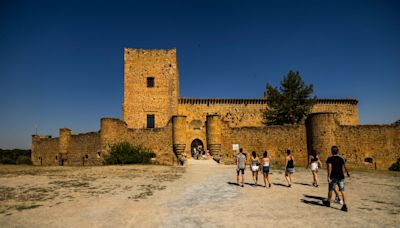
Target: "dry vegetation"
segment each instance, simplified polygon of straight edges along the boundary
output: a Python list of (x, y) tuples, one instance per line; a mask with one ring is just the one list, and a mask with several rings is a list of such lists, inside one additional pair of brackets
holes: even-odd
[(89, 167), (45, 167), (2, 165), (0, 168), (0, 215), (10, 215), (18, 211), (27, 210), (43, 206), (50, 207), (79, 198), (100, 197), (111, 194), (117, 194), (123, 192), (131, 194), (126, 198), (138, 201), (154, 194), (154, 192), (166, 189), (164, 183), (172, 181), (180, 177), (184, 173), (184, 168), (180, 167), (157, 166), (147, 165), (113, 166)]

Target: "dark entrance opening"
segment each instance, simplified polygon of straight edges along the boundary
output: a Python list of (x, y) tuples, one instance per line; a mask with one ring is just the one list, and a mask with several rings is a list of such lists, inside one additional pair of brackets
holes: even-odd
[(204, 151), (204, 147), (203, 142), (199, 139), (194, 139), (191, 144), (191, 155), (193, 158), (198, 159), (203, 155)]
[(59, 160), (57, 161), (59, 161), (59, 165), (62, 166), (64, 166), (64, 162), (66, 161), (66, 154), (65, 153), (63, 154), (64, 153), (59, 153), (59, 157), (58, 155)]

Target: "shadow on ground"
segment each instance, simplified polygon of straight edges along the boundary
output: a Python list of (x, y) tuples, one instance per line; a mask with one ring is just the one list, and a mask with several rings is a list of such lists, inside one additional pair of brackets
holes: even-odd
[(273, 185), (280, 186), (288, 188), (288, 186), (284, 184), (278, 183), (273, 183)]

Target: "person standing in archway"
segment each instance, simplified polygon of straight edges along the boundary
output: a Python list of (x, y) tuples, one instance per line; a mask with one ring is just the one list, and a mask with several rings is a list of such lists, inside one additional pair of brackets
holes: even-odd
[(246, 166), (246, 156), (245, 156), (242, 148), (240, 148), (240, 153), (236, 156), (237, 174), (237, 183), (239, 186), (239, 178), (240, 172), (242, 177), (241, 187), (244, 187), (244, 173)]

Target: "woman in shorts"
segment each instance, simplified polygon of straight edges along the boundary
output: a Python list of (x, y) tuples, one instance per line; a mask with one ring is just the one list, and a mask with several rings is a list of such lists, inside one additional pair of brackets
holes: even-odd
[(267, 151), (264, 151), (263, 157), (262, 160), (262, 165), (264, 180), (264, 187), (267, 187), (267, 183), (268, 181), (268, 186), (271, 187), (271, 184), (269, 180), (270, 161)]
[(313, 176), (313, 186), (317, 187), (319, 186), (318, 175), (318, 170), (321, 165), (322, 167), (322, 164), (315, 150), (312, 150), (309, 156), (308, 161), (308, 168), (310, 168)]
[(259, 159), (255, 151), (252, 152), (251, 163), (251, 167), (249, 168), (251, 168), (254, 184), (254, 186), (257, 186), (258, 178), (259, 163)]
[(288, 187), (291, 187), (292, 181), (292, 176), (294, 172), (294, 158), (291, 154), (291, 151), (289, 149), (286, 151), (287, 155), (285, 161), (285, 177), (288, 183)]

